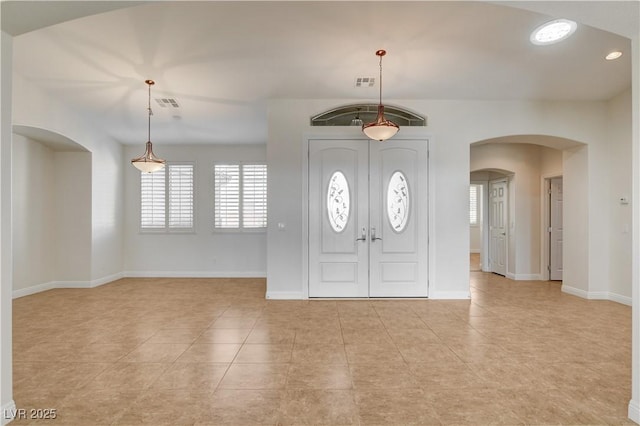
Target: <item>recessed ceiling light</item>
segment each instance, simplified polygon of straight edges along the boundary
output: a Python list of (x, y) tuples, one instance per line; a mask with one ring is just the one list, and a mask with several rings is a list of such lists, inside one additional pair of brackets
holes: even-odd
[(620, 51), (613, 51), (611, 52), (605, 56), (605, 59), (609, 61), (614, 60), (619, 58), (624, 54)]
[(575, 31), (577, 27), (576, 22), (565, 19), (557, 19), (546, 23), (536, 28), (532, 33), (530, 37), (531, 42), (536, 45), (546, 45), (556, 43), (565, 39), (572, 35)]

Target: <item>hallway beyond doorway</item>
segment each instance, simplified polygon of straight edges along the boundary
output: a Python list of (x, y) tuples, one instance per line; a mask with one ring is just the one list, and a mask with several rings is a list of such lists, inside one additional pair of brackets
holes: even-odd
[(475, 272), (480, 272), (481, 270), (481, 257), (480, 253), (470, 253), (470, 271)]

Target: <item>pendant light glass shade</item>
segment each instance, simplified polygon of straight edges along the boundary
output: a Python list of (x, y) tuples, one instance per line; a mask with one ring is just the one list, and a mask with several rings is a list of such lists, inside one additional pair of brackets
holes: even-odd
[(147, 173), (151, 173), (158, 170), (162, 169), (165, 165), (165, 160), (159, 158), (154, 155), (152, 148), (152, 143), (147, 140), (145, 152), (142, 156), (132, 160), (131, 159), (131, 163), (138, 169), (143, 172)]
[(152, 80), (146, 80), (145, 82), (148, 86), (148, 140), (146, 143), (145, 153), (140, 157), (131, 160), (132, 165), (142, 172), (149, 173), (162, 169), (165, 165), (166, 161), (158, 157), (153, 153), (150, 135), (150, 125), (152, 112), (150, 100), (151, 98), (151, 86), (156, 83)]
[(382, 57), (387, 54), (385, 50), (377, 50), (376, 55), (380, 58), (379, 62), (380, 66), (379, 89), (380, 94), (379, 97), (378, 113), (375, 121), (370, 123), (363, 124), (362, 129), (366, 136), (373, 140), (384, 141), (394, 136), (399, 130), (399, 126), (390, 120), (385, 119), (384, 114), (384, 107), (382, 103)]
[(368, 123), (363, 125), (362, 129), (366, 136), (373, 140), (384, 141), (394, 136), (399, 131), (399, 126), (391, 121), (384, 119), (384, 107), (381, 103), (378, 107), (378, 113), (375, 122)]

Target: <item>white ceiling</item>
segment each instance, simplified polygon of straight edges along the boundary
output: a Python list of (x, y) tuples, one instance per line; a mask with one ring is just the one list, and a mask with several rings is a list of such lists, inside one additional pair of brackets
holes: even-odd
[[(17, 74), (91, 117), (102, 130), (125, 144), (143, 144), (146, 139), (146, 78), (155, 79), (152, 98), (176, 98), (181, 108), (171, 111), (153, 104), (152, 139), (155, 143), (259, 143), (267, 141), (266, 104), (272, 98), (344, 99), (344, 103), (377, 101), (378, 88), (356, 89), (353, 80), (359, 76), (378, 76), (378, 62), (374, 52), (382, 47), (389, 52), (384, 59), (384, 99), (395, 106), (408, 99), (535, 100), (607, 100), (631, 86), (631, 52), (628, 38), (581, 24), (575, 34), (565, 42), (545, 47), (530, 45), (529, 33), (540, 24), (558, 16), (538, 13), (548, 9), (621, 34), (638, 34), (638, 2), (516, 2), (517, 8), (502, 3), (444, 1), (404, 2), (240, 2), (117, 2), (70, 2), (84, 7), (70, 8), (68, 2), (3, 2), (3, 30), (14, 34), (14, 69)], [(625, 52), (621, 60), (605, 62), (603, 56), (615, 48)]]

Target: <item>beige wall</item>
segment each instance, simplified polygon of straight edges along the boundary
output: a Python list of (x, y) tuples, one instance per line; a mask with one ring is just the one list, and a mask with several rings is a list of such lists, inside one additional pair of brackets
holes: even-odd
[[(632, 185), (632, 176), (630, 172), (632, 159), (631, 144), (627, 142), (631, 139), (631, 92), (628, 91), (610, 101), (608, 114), (609, 120), (609, 170), (608, 179), (609, 197), (611, 205), (610, 220), (611, 231), (609, 241), (612, 266), (609, 271), (610, 293), (624, 297), (624, 302), (628, 303), (626, 298), (631, 298), (631, 286), (632, 250), (631, 233), (632, 211), (631, 205)], [(623, 197), (628, 198), (630, 204), (622, 204), (619, 199)]]
[(50, 282), (55, 280), (55, 270), (56, 244), (55, 237), (56, 229), (55, 184), (52, 178), (55, 174), (54, 161), (54, 152), (42, 144), (14, 134), (13, 139), (13, 198), (12, 202), (13, 216), (13, 287), (14, 291)]
[(91, 282), (91, 154), (87, 152), (59, 152), (40, 142), (14, 133), (13, 138), (13, 182), (12, 199), (14, 244), (13, 249), (13, 293), (15, 297), (58, 286), (81, 286)]

